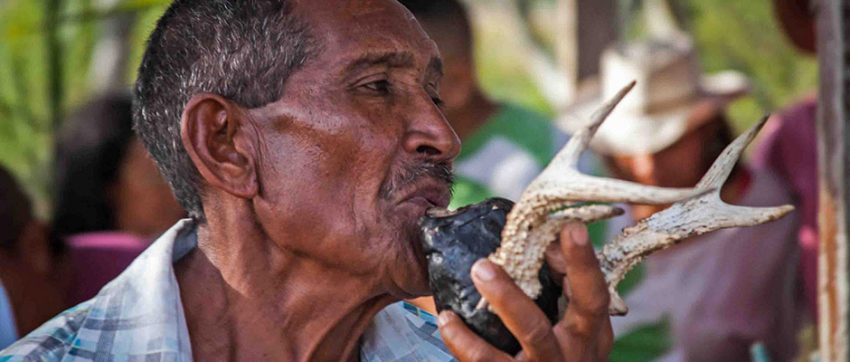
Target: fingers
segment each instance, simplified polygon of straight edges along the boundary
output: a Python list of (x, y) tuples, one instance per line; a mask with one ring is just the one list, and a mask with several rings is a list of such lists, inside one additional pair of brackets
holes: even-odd
[(561, 284), (566, 272), (566, 264), (560, 243), (557, 239), (548, 246), (545, 252), (545, 260), (552, 278), (556, 283)]
[(593, 248), (588, 239), (586, 227), (578, 222), (566, 225), (561, 234), (561, 246), (564, 257), (566, 276), (564, 280), (565, 291), (570, 302), (563, 320), (556, 326), (555, 330), (563, 347), (568, 344), (573, 360), (592, 360), (605, 355), (610, 351), (613, 338), (611, 333), (610, 320), (607, 312), (610, 298), (605, 281)]
[(608, 292), (606, 283), (594, 250), (589, 240), (586, 226), (580, 223), (569, 223), (562, 231), (560, 237), (562, 250), (564, 258), (566, 276), (563, 284), (569, 285), (570, 296), (570, 309), (588, 315), (606, 314), (610, 298)]
[(497, 349), (482, 339), (469, 329), (457, 315), (447, 310), (440, 313), (438, 319), (439, 328), (442, 339), (446, 345), (458, 360), (463, 361), (511, 361), (510, 356)]
[(552, 330), (552, 326), (546, 316), (539, 308), (514, 282), (500, 267), (486, 259), (481, 259), (472, 266), (472, 278), (477, 289), (489, 303), (511, 333), (515, 336), (522, 346), (524, 352), (530, 359), (542, 361), (561, 360), (561, 354), (560, 347)]
[(612, 325), (610, 321), (610, 316), (604, 322), (597, 336), (596, 360), (602, 361), (603, 360), (607, 360), (608, 357), (613, 348), (614, 341), (614, 337)]

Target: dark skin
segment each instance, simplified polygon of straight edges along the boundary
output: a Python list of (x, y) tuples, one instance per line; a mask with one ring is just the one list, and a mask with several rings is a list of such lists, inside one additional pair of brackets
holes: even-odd
[(466, 30), (455, 24), (449, 23), (455, 19), (444, 19), (427, 18), (418, 20), (422, 27), (437, 45), (440, 50), (443, 61), (444, 74), (441, 84), (441, 95), (445, 105), (444, 109), (446, 117), (462, 141), (473, 135), (498, 109), (499, 105), (488, 98), (478, 84), (474, 62), (470, 37), (459, 36), (456, 32)]
[[(283, 98), (257, 109), (247, 109), (214, 94), (195, 94), (185, 108), (181, 121), (183, 144), (205, 183), (204, 209), (209, 220), (198, 228), (198, 247), (177, 263), (175, 267), (195, 359), (201, 360), (357, 360), (360, 339), (376, 313), (394, 301), (430, 294), (415, 221), (431, 206), (446, 207), (449, 196), (448, 184), (433, 177), (420, 177), (400, 185), (395, 182), (412, 165), (452, 161), (461, 145), (438, 105), (439, 55), (435, 46), (401, 5), (389, 0), (359, 1), (304, 1), (296, 4), (295, 13), (309, 23), (314, 34), (321, 34), (321, 51), (288, 78)], [(590, 300), (586, 308), (576, 308), (572, 315), (582, 316), (579, 328), (552, 328), (546, 320), (532, 319), (532, 328), (515, 330), (525, 347), (543, 357), (564, 355), (566, 360), (596, 360), (598, 346), (610, 348), (610, 329), (600, 335), (594, 326), (609, 325), (605, 311), (608, 296), (591, 247), (585, 243), (569, 250), (565, 257), (575, 269), (567, 271), (576, 300)], [(497, 267), (494, 279), (481, 282), (482, 291), (499, 309), (505, 320), (527, 320), (527, 316), (540, 312)], [(486, 356), (505, 357), (450, 319), (440, 327), (453, 351), (464, 361)]]
[[(444, 104), (443, 108), (445, 116), (461, 141), (468, 139), (498, 110), (499, 105), (490, 100), (479, 86), (476, 76), (470, 36), (459, 36), (457, 32), (465, 32), (469, 30), (459, 24), (453, 23), (459, 20), (449, 17), (439, 17), (431, 16), (417, 19), (421, 26), (437, 45), (440, 51), (443, 62), (443, 74), (440, 94)], [(433, 297), (423, 297), (408, 301), (433, 314), (437, 313)]]

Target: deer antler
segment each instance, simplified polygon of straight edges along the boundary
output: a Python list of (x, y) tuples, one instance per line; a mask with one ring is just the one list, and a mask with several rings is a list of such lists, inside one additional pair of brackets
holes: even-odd
[(669, 247), (689, 237), (706, 233), (723, 228), (757, 225), (777, 219), (792, 211), (793, 207), (789, 205), (774, 207), (746, 207), (731, 205), (722, 201), (720, 197), (720, 189), (727, 179), (741, 154), (765, 123), (768, 117), (764, 117), (761, 121), (739, 137), (724, 150), (695, 188), (703, 190), (714, 190), (698, 197), (675, 203), (670, 207), (643, 220), (636, 225), (625, 229), (622, 234), (609, 243), (597, 254), (611, 294), (611, 304), (608, 312), (613, 315), (624, 315), (629, 310), (616, 291), (616, 287), (626, 274), (630, 270), (647, 255), (655, 251)]
[[(582, 174), (577, 170), (578, 157), (587, 147), (594, 133), (619, 102), (635, 86), (633, 81), (625, 87), (593, 114), (590, 123), (584, 128), (577, 132), (540, 175), (531, 183), (507, 217), (506, 224), (502, 231), (502, 242), (500, 248), (490, 255), (489, 259), (503, 268), (526, 294), (533, 299), (539, 295), (541, 287), (538, 278), (538, 272), (543, 262), (545, 249), (556, 237), (559, 226), (572, 219), (587, 222), (606, 218), (615, 214), (614, 208), (597, 205), (581, 206), (584, 201), (603, 202), (628, 202), (654, 204), (668, 204), (697, 196), (705, 190), (700, 189), (671, 189), (642, 185), (621, 180), (601, 178)], [(550, 218), (550, 213), (563, 209), (561, 213)]]
[[(688, 237), (728, 227), (756, 225), (780, 218), (794, 208), (788, 205), (770, 208), (754, 208), (729, 205), (720, 200), (720, 190), (746, 145), (753, 139), (764, 123), (766, 118), (735, 140), (718, 158), (697, 186), (692, 189), (674, 189), (649, 186), (619, 180), (602, 178), (581, 174), (577, 169), (578, 157), (587, 147), (596, 130), (619, 102), (635, 86), (633, 82), (625, 87), (591, 116), (591, 122), (572, 137), (570, 141), (523, 193), (519, 201), (508, 215), (502, 234), (501, 247), (488, 257), (503, 268), (529, 297), (535, 299), (540, 293), (538, 274), (543, 262), (546, 247), (557, 238), (557, 233), (565, 223), (574, 220), (587, 223), (616, 215), (623, 211), (607, 205), (588, 205), (587, 202), (624, 202), (648, 204), (674, 204), (669, 208), (656, 214), (627, 229), (597, 254), (611, 294), (610, 314), (621, 315), (627, 313), (627, 307), (614, 289), (631, 268), (652, 252), (668, 247)], [(487, 305), (483, 297), (478, 307)]]

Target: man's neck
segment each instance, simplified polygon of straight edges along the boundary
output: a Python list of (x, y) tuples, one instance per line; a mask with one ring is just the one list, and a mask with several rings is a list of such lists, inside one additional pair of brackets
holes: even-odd
[(369, 283), (283, 251), (268, 240), (260, 230), (252, 229), (211, 230), (201, 226), (198, 237), (200, 246), (178, 262), (175, 267), (194, 355), (197, 360), (356, 360), (359, 352), (359, 340), (374, 316), (394, 299), (387, 295), (376, 295)]
[(493, 114), (498, 111), (499, 105), (490, 101), (481, 91), (476, 91), (467, 103), (461, 107), (447, 111), (447, 118), (458, 136), (462, 141), (466, 140), (474, 134), (480, 127), (484, 125)]

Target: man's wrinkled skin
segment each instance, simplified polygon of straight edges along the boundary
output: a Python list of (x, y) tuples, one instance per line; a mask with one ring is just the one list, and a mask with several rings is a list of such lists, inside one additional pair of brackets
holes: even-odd
[[(195, 360), (357, 360), (360, 338), (376, 313), (393, 301), (428, 294), (427, 278), (418, 240), (417, 220), (431, 206), (445, 207), (450, 197), (446, 171), (461, 145), (436, 103), (441, 75), (438, 50), (405, 9), (392, 0), (357, 1), (300, 1), (294, 12), (310, 25), (319, 51), (288, 79), (282, 99), (257, 109), (247, 109), (214, 94), (195, 94), (186, 105), (181, 121), (183, 143), (205, 184), (203, 203), (208, 221), (198, 228), (199, 247), (177, 263), (176, 270)], [(563, 257), (571, 305), (564, 321), (552, 328), (535, 306), (499, 268), (482, 261), (474, 271), (491, 271), (476, 274), (476, 284), (516, 335), (525, 349), (521, 357), (542, 360), (602, 360), (610, 349), (611, 335), (607, 313), (608, 293), (582, 225), (562, 234)], [(443, 338), (460, 360), (493, 360), (509, 358), (480, 340), (448, 313), (440, 316)]]

